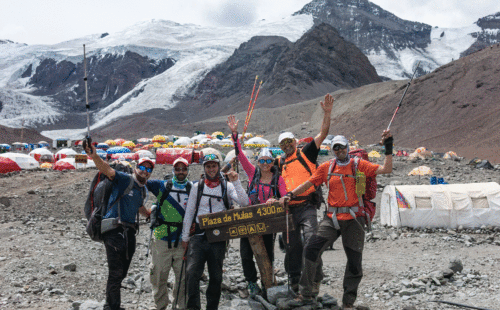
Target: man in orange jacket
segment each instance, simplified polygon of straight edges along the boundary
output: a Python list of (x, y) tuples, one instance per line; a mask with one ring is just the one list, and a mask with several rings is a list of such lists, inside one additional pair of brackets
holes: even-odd
[(319, 291), (319, 285), (324, 275), (316, 270), (322, 263), (321, 256), (326, 248), (341, 236), (343, 245), (347, 258), (347, 264), (344, 277), (343, 309), (354, 309), (354, 303), (356, 299), (358, 287), (362, 277), (362, 256), (365, 234), (364, 229), (365, 217), (356, 217), (360, 207), (356, 186), (356, 175), (361, 172), (367, 177), (373, 177), (379, 174), (384, 174), (392, 172), (392, 161), (393, 139), (389, 131), (385, 130), (382, 135), (382, 142), (385, 146), (385, 160), (382, 166), (360, 159), (356, 159), (348, 157), (349, 149), (348, 140), (342, 136), (335, 136), (332, 142), (332, 149), (335, 158), (331, 161), (323, 163), (318, 168), (311, 178), (282, 198), (282, 202), (299, 195), (313, 186), (317, 186), (326, 182), (329, 188), (328, 201), (328, 207), (326, 215), (319, 225), (318, 231), (308, 241), (305, 247), (305, 264), (299, 284), (300, 294), (297, 300), (299, 304), (312, 303)]

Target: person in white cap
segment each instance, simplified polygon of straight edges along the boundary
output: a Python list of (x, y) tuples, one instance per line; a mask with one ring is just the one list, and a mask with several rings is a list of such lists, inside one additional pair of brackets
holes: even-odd
[(175, 276), (174, 292), (173, 293), (174, 301), (172, 309), (185, 309), (185, 270), (183, 271), (183, 262), (184, 250), (180, 243), (182, 228), (186, 207), (192, 184), (188, 179), (189, 167), (189, 162), (185, 159), (179, 156), (173, 163), (173, 178), (169, 180), (148, 180), (146, 184), (149, 191), (153, 193), (157, 198), (156, 205), (153, 206), (151, 214), (151, 227), (153, 230), (154, 238), (151, 246), (152, 262), (150, 273), (150, 278), (152, 286), (152, 291), (157, 310), (165, 310), (170, 302), (168, 294), (168, 281), (170, 269), (173, 269)]
[[(278, 167), (274, 165), (274, 158), (268, 148), (263, 148), (260, 152), (257, 159), (257, 166), (252, 165), (242, 150), (240, 142), (238, 138), (238, 121), (233, 114), (228, 117), (227, 123), (232, 133), (232, 137), (235, 147), (235, 152), (240, 162), (248, 177), (249, 183), (247, 192), (250, 200), (251, 205), (276, 202), (280, 198), (286, 194), (286, 188), (285, 183), (279, 172)], [(240, 238), (240, 253), (245, 279), (248, 283), (248, 290), (251, 296), (258, 294), (262, 291), (257, 283), (257, 272), (253, 258), (253, 252), (248, 238)], [(272, 265), (274, 258), (274, 234), (262, 235), (267, 254)]]
[(87, 154), (90, 154), (98, 170), (109, 178), (113, 183), (111, 194), (108, 203), (108, 211), (103, 217), (103, 227), (105, 219), (111, 219), (118, 218), (118, 221), (112, 221), (113, 224), (108, 229), (102, 236), (106, 250), (108, 267), (109, 271), (106, 288), (106, 296), (104, 310), (119, 310), (121, 303), (121, 294), (120, 296), (121, 283), (126, 276), (136, 247), (136, 233), (138, 226), (138, 212), (146, 217), (150, 217), (150, 212), (144, 207), (147, 191), (145, 184), (150, 177), (154, 167), (154, 162), (148, 158), (142, 158), (139, 162), (131, 175), (115, 170), (100, 158), (93, 145), (87, 145), (87, 140), (84, 140), (83, 146)]
[(300, 281), (300, 294), (297, 300), (300, 305), (314, 301), (317, 295), (316, 283), (321, 283), (323, 276), (322, 272), (317, 272), (318, 267), (322, 264), (321, 256), (325, 249), (341, 236), (343, 246), (347, 259), (343, 283), (344, 292), (342, 300), (342, 309), (368, 309), (362, 306), (354, 307), (359, 285), (363, 275), (362, 268), (362, 256), (365, 234), (364, 229), (365, 219), (361, 195), (363, 191), (363, 179), (381, 174), (392, 173), (393, 138), (389, 131), (385, 130), (382, 135), (382, 143), (385, 147), (385, 158), (383, 166), (356, 157), (352, 159), (349, 155), (349, 142), (344, 136), (335, 136), (332, 141), (332, 150), (335, 158), (320, 165), (316, 171), (310, 179), (286, 195), (283, 200), (289, 199), (316, 185), (325, 183), (329, 186), (328, 197), (328, 208), (324, 218), (321, 222), (317, 232), (306, 242), (304, 269)]
[[(285, 153), (278, 162), (282, 176), (286, 184), (286, 189), (289, 193), (298, 186), (308, 180), (317, 168), (317, 160), (322, 142), (327, 137), (330, 125), (331, 112), (333, 107), (334, 99), (330, 94), (324, 96), (324, 101), (320, 102), (323, 112), (323, 119), (320, 132), (312, 141), (308, 143), (301, 149), (297, 149), (297, 142), (294, 135), (290, 132), (285, 132), (280, 135), (278, 140), (280, 147)], [(285, 268), (289, 275), (292, 289), (296, 292), (298, 291), (298, 284), (301, 274), (303, 262), (303, 240), (306, 241), (316, 232), (318, 224), (317, 219), (317, 209), (320, 205), (322, 200), (322, 196), (317, 188), (312, 187), (300, 195), (298, 195), (288, 203), (295, 225), (295, 230), (289, 232), (289, 239), (290, 239), (285, 258)], [(319, 266), (317, 271), (321, 272), (321, 266)]]
[(205, 233), (199, 226), (198, 216), (206, 214), (224, 211), (231, 209), (233, 200), (243, 207), (248, 205), (248, 196), (242, 186), (237, 173), (233, 171), (226, 173), (228, 181), (222, 176), (220, 164), (221, 159), (219, 154), (209, 153), (203, 156), (204, 175), (198, 182), (193, 185), (187, 204), (182, 233), (182, 246), (187, 249), (187, 265), (186, 269), (187, 293), (187, 309), (201, 309), (200, 290), (200, 281), (206, 264), (208, 270), (209, 278), (209, 283), (206, 290), (207, 310), (217, 310), (222, 292), (223, 265), (226, 249), (226, 241), (209, 243)]

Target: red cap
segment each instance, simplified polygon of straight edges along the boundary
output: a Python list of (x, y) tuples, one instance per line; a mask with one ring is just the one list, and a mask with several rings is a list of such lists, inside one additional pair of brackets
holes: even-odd
[(139, 160), (137, 164), (137, 165), (141, 165), (146, 162), (150, 163), (153, 169), (155, 166), (155, 165), (153, 161), (148, 157), (144, 157), (140, 159)]
[(189, 163), (185, 158), (181, 157), (177, 158), (173, 163), (174, 168), (177, 165), (175, 164), (181, 163), (185, 165), (187, 167), (189, 167)]

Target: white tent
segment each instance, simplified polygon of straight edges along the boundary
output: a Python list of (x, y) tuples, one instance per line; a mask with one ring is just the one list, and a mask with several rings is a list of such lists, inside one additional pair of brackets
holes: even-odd
[(77, 169), (89, 168), (93, 168), (96, 167), (94, 161), (90, 159), (87, 159), (87, 164), (75, 163), (75, 158), (64, 158), (59, 161), (66, 162), (67, 162), (74, 166)]
[(208, 138), (204, 138), (200, 140), (199, 139), (199, 144), (203, 145), (205, 144), (209, 144), (210, 141), (212, 141)]
[(20, 153), (11, 153), (10, 152), (6, 153), (0, 154), (0, 156), (8, 158), (16, 162), (21, 169), (35, 169), (39, 167), (39, 162), (29, 155)]
[(205, 134), (200, 134), (195, 136), (194, 136), (190, 139), (194, 142), (195, 142), (199, 143), (202, 139), (206, 139), (207, 137), (207, 135)]
[(175, 141), (174, 144), (176, 146), (186, 146), (194, 143), (192, 141), (190, 138), (186, 137), (181, 137)]
[(136, 154), (138, 154), (139, 158), (140, 158), (149, 157), (147, 158), (153, 159), (157, 156), (151, 152), (147, 150), (140, 150), (135, 153)]
[[(386, 186), (382, 194), (380, 210), (381, 224), (399, 227), (401, 226), (427, 228), (425, 227), (455, 228), (462, 226), (466, 228), (477, 228), (483, 225), (490, 226), (500, 226), (500, 185), (494, 182), (486, 183), (453, 184), (443, 185), (406, 185), (396, 186), (392, 185)], [(409, 208), (398, 207), (398, 201), (396, 197), (396, 188), (407, 203)]]
[(265, 139), (259, 137), (255, 137), (248, 140), (244, 141), (244, 144), (251, 144), (262, 145), (269, 146), (271, 145), (269, 141)]
[[(235, 157), (235, 151), (234, 149), (227, 153), (227, 154), (224, 160), (224, 162), (228, 163), (229, 161)], [(253, 158), (253, 152), (250, 150), (243, 150), (243, 151), (248, 159), (251, 161)]]
[(53, 155), (53, 153), (46, 148), (39, 148), (35, 149), (29, 153), (30, 156), (35, 157), (35, 154), (44, 155)]
[(233, 144), (232, 140), (226, 139), (218, 140), (220, 139), (213, 139), (208, 142), (208, 144), (215, 145), (233, 145)]
[(72, 157), (74, 158), (78, 153), (72, 149), (68, 148), (66, 148), (59, 150), (55, 155), (55, 159), (58, 160), (62, 158)]

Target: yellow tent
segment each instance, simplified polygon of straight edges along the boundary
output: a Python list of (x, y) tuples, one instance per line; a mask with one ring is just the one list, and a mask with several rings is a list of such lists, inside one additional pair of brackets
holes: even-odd
[(372, 150), (369, 154), (368, 152), (368, 157), (375, 158), (379, 158), (381, 157), (380, 153), (376, 152), (378, 151)]
[(129, 148), (133, 148), (135, 147), (135, 143), (134, 143), (131, 141), (127, 141), (123, 143), (122, 146), (125, 147)]
[(421, 176), (426, 175), (432, 175), (433, 173), (431, 169), (429, 167), (425, 166), (420, 166), (415, 168), (407, 175), (417, 175)]
[(42, 163), (40, 166), (40, 168), (52, 168), (52, 164), (50, 163), (44, 162), (46, 163)]
[(154, 144), (153, 142), (153, 147), (156, 148), (161, 148), (161, 144), (157, 142), (155, 142)]
[(165, 137), (160, 135), (157, 135), (153, 137), (152, 141), (153, 143), (158, 142), (162, 143), (166, 142), (166, 141)]
[(109, 145), (107, 146), (116, 146), (116, 142), (115, 141), (110, 139), (111, 140), (106, 140), (105, 143)]

